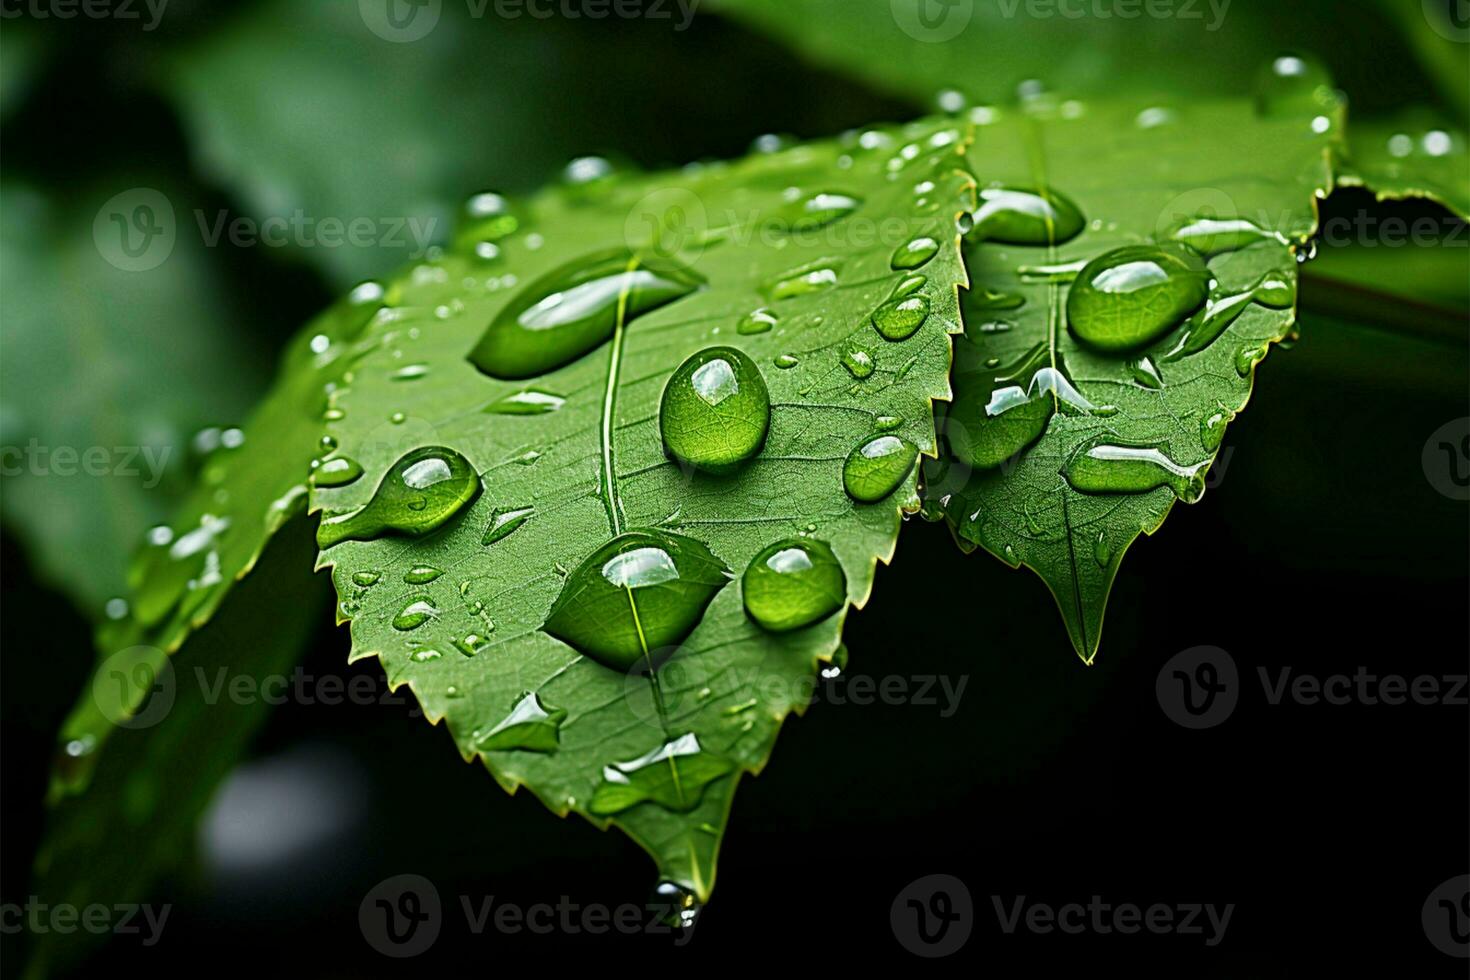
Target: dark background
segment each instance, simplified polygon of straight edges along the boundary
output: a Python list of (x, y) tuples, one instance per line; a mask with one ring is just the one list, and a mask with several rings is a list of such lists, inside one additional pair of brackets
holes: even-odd
[[(243, 778), (276, 807), (234, 815), (269, 832), (256, 860), (230, 862), (206, 845), (192, 872), (165, 882), (155, 899), (175, 904), (158, 947), (119, 937), (87, 961), (86, 974), (135, 969), (170, 975), (280, 968), (326, 976), (604, 969), (639, 970), (915, 965), (889, 929), (889, 906), (902, 887), (924, 874), (952, 873), (968, 884), (977, 917), (969, 945), (949, 961), (1003, 975), (1117, 965), (1145, 975), (1277, 977), (1307, 975), (1465, 976), (1464, 965), (1435, 951), (1419, 923), (1422, 902), (1444, 879), (1470, 871), (1466, 707), (1268, 704), (1256, 668), (1306, 674), (1465, 675), (1470, 526), (1465, 505), (1438, 494), (1421, 467), (1421, 447), (1439, 425), (1467, 414), (1467, 348), (1387, 338), (1375, 330), (1303, 313), (1301, 342), (1263, 367), (1250, 408), (1229, 428), (1223, 480), (1197, 506), (1178, 508), (1159, 534), (1134, 546), (1114, 591), (1098, 663), (1085, 668), (1072, 653), (1051, 598), (1035, 577), (955, 549), (945, 528), (911, 520), (869, 603), (847, 629), (850, 669), (785, 729), (769, 768), (738, 793), (722, 856), (722, 880), (689, 945), (675, 954), (668, 936), (470, 935), (457, 896), (517, 903), (642, 904), (653, 865), (624, 837), (550, 817), (528, 793), (510, 799), (404, 705), (284, 705), (257, 738)], [(794, 62), (769, 42), (718, 20), (691, 31), (692, 42), (746, 60), (754, 88), (703, 86), (707, 106), (673, 137), (660, 121), (688, 92), (639, 93), (656, 104), (629, 108), (627, 93), (583, 91), (606, 111), (602, 131), (566, 134), (566, 154), (611, 147), (649, 166), (741, 152), (754, 134), (775, 129), (809, 137), (915, 110)], [(0, 841), (0, 901), (25, 901), (55, 729), (91, 667), (90, 627), (64, 597), (37, 584), (15, 539), (0, 542), (4, 828)], [(111, 26), (77, 24), (24, 108), (0, 128), (6, 172), (82, 182), (99, 160), (186, 173), (190, 155), (169, 108), (104, 69), (120, 42)], [(1224, 943), (1210, 950), (1202, 937), (1003, 934), (991, 901), (1106, 901), (1235, 904)], [(374, 954), (357, 927), (357, 903), (380, 879), (404, 872), (432, 879), (445, 905), (444, 931), (429, 953), (402, 963)], [(270, 350), (333, 295), (311, 272), (258, 250), (215, 250)], [(1158, 672), (1175, 653), (1204, 643), (1226, 649), (1241, 671), (1240, 705), (1218, 728), (1191, 732), (1168, 720), (1154, 694)], [(957, 713), (944, 719), (937, 704), (846, 704), (856, 675), (967, 678)], [(303, 664), (309, 676), (379, 674), (373, 662), (346, 668), (347, 633), (327, 625), (331, 586), (319, 575), (322, 622)], [(1377, 207), (1366, 194), (1337, 194), (1324, 216)], [(19, 975), (21, 945), (6, 935), (0, 973)], [(1437, 214), (1429, 205), (1392, 205), (1381, 214)]]

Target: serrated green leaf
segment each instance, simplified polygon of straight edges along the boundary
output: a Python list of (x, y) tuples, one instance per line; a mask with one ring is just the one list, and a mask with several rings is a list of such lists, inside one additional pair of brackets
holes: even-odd
[(1343, 163), (1338, 182), (1344, 186), (1363, 186), (1372, 190), (1382, 199), (1428, 198), (1443, 204), (1463, 218), (1470, 218), (1470, 142), (1465, 131), (1447, 123), (1435, 112), (1421, 109), (1401, 114), (1392, 120), (1353, 121), (1349, 130), (1350, 151)]
[[(410, 685), (432, 722), (444, 721), (464, 757), (480, 756), (503, 787), (526, 786), (554, 811), (620, 827), (655, 857), (662, 875), (703, 898), (713, 885), (716, 854), (739, 774), (761, 770), (785, 715), (805, 708), (816, 666), (839, 647), (842, 612), (790, 633), (765, 633), (744, 614), (739, 584), (720, 584), (702, 619), (654, 677), (610, 668), (542, 630), (570, 572), (621, 531), (644, 528), (678, 537), (685, 555), (703, 550), (738, 577), (756, 552), (786, 537), (828, 542), (846, 572), (848, 603), (865, 602), (876, 562), (891, 557), (902, 509), (918, 505), (912, 470), (882, 502), (857, 505), (844, 491), (844, 463), (854, 447), (881, 429), (933, 454), (932, 400), (947, 397), (951, 333), (958, 330), (956, 287), (965, 280), (954, 221), (974, 199), (953, 122), (938, 121), (648, 178), (613, 178), (545, 193), (527, 205), (488, 263), (465, 247), (408, 271), (393, 318), (371, 327), (382, 349), (358, 363), (333, 405), (345, 415), (328, 429), (367, 475), (350, 485), (312, 491), (328, 529), (371, 501), (381, 480), (405, 453), (435, 445), (465, 456), (483, 481), (478, 497), (433, 534), (344, 541), (323, 550), (352, 630), (354, 658), (379, 656), (392, 686)], [(468, 362), (492, 320), (542, 298), (541, 278), (571, 263), (579, 268), (619, 250), (638, 263), (672, 263), (705, 285), (659, 306), (620, 286), (619, 308), (642, 313), (608, 322), (609, 341), (537, 377), (498, 381)], [(761, 454), (730, 474), (714, 476), (676, 465), (664, 455), (658, 418), (661, 391), (683, 359), (711, 345), (734, 346), (754, 360), (770, 391), (771, 426)], [(907, 340), (887, 340), (872, 326), (873, 313), (915, 272), (930, 314)], [(920, 236), (934, 239), (933, 256), (913, 271), (892, 268), (894, 251)], [(532, 746), (508, 750), (498, 735), (529, 718), (543, 721)], [(842, 363), (853, 346), (869, 350), (875, 369), (861, 380)], [(616, 609), (589, 599), (578, 608), (607, 615), (609, 633), (622, 630)], [(543, 716), (564, 712), (549, 753)]]
[[(1089, 662), (1098, 649), (1106, 600), (1124, 552), (1140, 534), (1158, 530), (1177, 495), (1163, 485), (1148, 492), (1103, 494), (1078, 492), (1062, 471), (1099, 440), (1118, 445), (1153, 446), (1180, 467), (1205, 475), (1216, 457), (1224, 425), (1247, 404), (1256, 363), (1292, 330), (1293, 311), (1250, 302), (1217, 340), (1197, 353), (1170, 359), (1181, 331), (1124, 355), (1101, 352), (1077, 339), (1066, 318), (1067, 271), (1048, 276), (1022, 273), (1028, 267), (1058, 267), (1075, 274), (1079, 265), (1118, 247), (1170, 239), (1170, 230), (1195, 218), (1246, 219), (1261, 231), (1260, 242), (1210, 259), (1216, 299), (1238, 293), (1267, 273), (1294, 284), (1296, 266), (1290, 250), (1313, 234), (1316, 200), (1331, 187), (1330, 135), (1303, 115), (1261, 116), (1246, 102), (1209, 103), (1162, 113), (1134, 104), (1036, 102), (1016, 111), (985, 111), (970, 157), (973, 171), (1002, 184), (1051, 188), (1079, 205), (1087, 224), (1077, 237), (1056, 245), (1017, 246), (977, 240), (967, 243), (966, 256), (973, 284), (963, 303), (967, 340), (957, 344), (954, 417), (971, 417), (986, 410), (980, 378), (1040, 343), (1051, 366), (1060, 369), (1082, 398), (1060, 401), (1038, 441), (996, 466), (969, 470), (953, 458), (929, 467), (925, 495), (952, 523), (961, 544), (982, 547), (1014, 567), (1024, 564), (1037, 572), (1056, 596), (1074, 647)], [(1019, 308), (996, 309), (987, 292), (1023, 299)], [(967, 416), (965, 399), (982, 399)]]

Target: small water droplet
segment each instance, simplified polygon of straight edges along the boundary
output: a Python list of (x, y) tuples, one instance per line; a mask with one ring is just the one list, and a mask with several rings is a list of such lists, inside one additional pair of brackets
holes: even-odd
[(789, 232), (809, 231), (824, 227), (850, 215), (862, 205), (862, 199), (850, 195), (832, 192), (822, 192), (790, 200), (781, 210), (777, 219), (780, 225)]
[(839, 264), (829, 259), (819, 259), (776, 276), (765, 285), (763, 291), (769, 300), (776, 301), (808, 295), (833, 288), (838, 284)]
[(603, 816), (616, 814), (640, 803), (652, 802), (670, 811), (687, 813), (697, 807), (710, 783), (735, 771), (735, 763), (726, 758), (704, 751), (694, 733), (688, 733), (665, 743), (646, 754), (635, 759), (604, 767), (603, 778), (588, 805), (590, 812)]
[(758, 308), (745, 315), (737, 324), (737, 333), (741, 335), (754, 335), (767, 332), (777, 325), (779, 318), (775, 312), (767, 308)]
[(490, 414), (521, 415), (530, 415), (545, 414), (559, 410), (565, 403), (565, 398), (547, 391), (533, 388), (529, 388), (507, 394), (486, 405), (482, 412)]
[(380, 579), (381, 573), (375, 570), (364, 570), (353, 573), (352, 580), (355, 585), (365, 588), (370, 587), (377, 583)]
[(323, 461), (311, 472), (310, 481), (314, 487), (336, 487), (350, 484), (359, 479), (363, 472), (361, 465), (349, 457), (334, 457)]
[(921, 295), (915, 295), (902, 298), (890, 299), (875, 310), (870, 319), (881, 336), (888, 340), (896, 342), (909, 338), (920, 328), (929, 315), (930, 305), (928, 298)]
[(426, 584), (433, 581), (443, 575), (443, 571), (433, 566), (425, 565), (416, 565), (404, 573), (403, 582), (410, 584)]
[(921, 267), (934, 258), (940, 247), (938, 242), (932, 237), (922, 236), (913, 239), (901, 246), (893, 253), (890, 264), (893, 270), (909, 270)]
[(1082, 212), (1070, 199), (1055, 191), (1013, 187), (991, 187), (978, 191), (979, 206), (974, 213), (974, 226), (969, 235), (974, 239), (1020, 245), (1061, 244), (1073, 238), (1082, 231), (1086, 223)]
[(568, 714), (567, 710), (543, 703), (535, 693), (528, 692), (521, 696), (506, 717), (487, 732), (475, 738), (475, 747), (482, 751), (508, 751), (515, 750), (552, 753), (558, 751), (560, 728)]
[(367, 504), (357, 511), (321, 522), (317, 535), (319, 547), (326, 548), (346, 539), (369, 540), (383, 533), (422, 535), (437, 529), (472, 501), (480, 492), (481, 482), (474, 468), (460, 453), (441, 447), (426, 447), (408, 453), (392, 466)]
[(779, 369), (785, 370), (796, 367), (799, 363), (799, 359), (795, 355), (788, 353), (783, 353), (774, 358), (773, 363)]
[(392, 626), (399, 631), (411, 631), (422, 625), (429, 620), (439, 615), (439, 611), (429, 596), (421, 595), (411, 599), (392, 620)]
[(506, 537), (519, 528), (535, 514), (534, 506), (503, 510), (496, 509), (482, 537), (482, 545), (488, 546)]
[(875, 359), (872, 351), (856, 345), (845, 347), (841, 356), (841, 362), (850, 375), (856, 379), (865, 379), (872, 375), (875, 369)]

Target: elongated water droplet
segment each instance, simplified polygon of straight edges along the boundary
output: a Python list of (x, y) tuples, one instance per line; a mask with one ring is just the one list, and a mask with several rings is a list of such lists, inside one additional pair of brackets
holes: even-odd
[(1210, 257), (1241, 249), (1260, 241), (1283, 241), (1280, 237), (1264, 230), (1249, 220), (1242, 218), (1219, 218), (1203, 216), (1186, 219), (1177, 225), (1167, 235), (1175, 241), (1187, 245), (1206, 257)]
[(1095, 407), (1075, 388), (1065, 374), (1060, 357), (1054, 359), (1045, 343), (1039, 343), (1009, 365), (988, 370), (967, 370), (954, 372), (955, 397), (948, 413), (947, 437), (954, 455), (969, 466), (982, 469), (997, 466), (1036, 441), (1045, 432), (1058, 406), (1080, 412), (1090, 411)]
[(778, 369), (787, 370), (795, 367), (799, 364), (799, 360), (795, 355), (788, 353), (783, 353), (774, 358), (773, 363)]
[(427, 364), (415, 363), (401, 367), (391, 373), (390, 378), (395, 381), (410, 381), (420, 379), (428, 375), (430, 369)]
[(634, 256), (625, 250), (599, 252), (557, 269), (530, 284), (495, 317), (468, 358), (477, 368), (494, 377), (512, 379), (531, 377), (560, 367), (600, 346), (613, 335), (620, 315), (626, 322), (699, 290), (705, 283), (694, 271), (665, 259)]
[(1067, 317), (1072, 331), (1082, 340), (1104, 351), (1123, 351), (1147, 344), (1178, 325), (1205, 302), (1208, 292), (1209, 272), (1198, 254), (1184, 245), (1130, 245), (1103, 254), (1087, 265), (1070, 288), (1067, 299)]
[(475, 739), (476, 748), (486, 751), (520, 750), (554, 754), (559, 747), (560, 728), (567, 715), (566, 709), (543, 704), (535, 693), (526, 693), (516, 703), (509, 715), (488, 732)]
[(914, 273), (906, 276), (896, 285), (889, 299), (896, 299), (909, 296), (921, 289), (927, 282), (927, 277), (921, 274)]
[(390, 468), (367, 505), (357, 511), (323, 522), (317, 531), (318, 546), (325, 548), (347, 539), (369, 540), (385, 532), (417, 536), (436, 530), (476, 498), (481, 488), (479, 476), (466, 458), (453, 450), (441, 447), (427, 447), (407, 453)]
[(710, 783), (734, 771), (736, 765), (729, 759), (704, 751), (695, 735), (690, 733), (671, 740), (637, 759), (604, 767), (603, 782), (597, 787), (588, 809), (597, 815), (612, 815), (644, 802), (653, 802), (670, 811), (687, 813), (697, 807)]
[(873, 324), (881, 336), (888, 340), (896, 342), (904, 340), (913, 335), (927, 319), (930, 309), (929, 299), (921, 294), (902, 298), (890, 299), (875, 310), (871, 318)]
[(1151, 358), (1144, 356), (1128, 362), (1127, 367), (1134, 381), (1141, 386), (1153, 390), (1163, 389), (1164, 383), (1160, 371)]
[(978, 194), (979, 206), (974, 215), (974, 225), (969, 237), (974, 239), (1020, 245), (1040, 245), (1064, 243), (1079, 234), (1085, 225), (1085, 219), (1081, 211), (1070, 199), (1055, 191), (1007, 187), (981, 189)]
[(834, 260), (822, 259), (788, 271), (772, 279), (763, 289), (768, 299), (775, 301), (803, 296), (833, 288), (838, 284), (839, 266)]
[(769, 392), (758, 366), (744, 353), (731, 347), (712, 347), (692, 355), (674, 372), (662, 394), (659, 422), (665, 449), (672, 458), (712, 473), (727, 473), (757, 454), (764, 443), (770, 424)]
[(482, 539), (482, 545), (488, 546), (510, 535), (534, 515), (535, 511), (534, 506), (504, 510), (496, 510), (487, 526)]
[(363, 470), (360, 464), (348, 457), (334, 457), (324, 461), (312, 471), (310, 479), (314, 487), (336, 487), (351, 484), (361, 477)]
[(583, 561), (568, 577), (542, 629), (607, 667), (625, 672), (636, 666), (655, 666), (695, 628), (712, 598), (728, 582), (729, 570), (703, 544), (691, 538), (658, 531), (628, 531), (608, 542)]
[(490, 414), (523, 415), (545, 414), (556, 411), (565, 404), (565, 398), (549, 392), (533, 388), (529, 388), (502, 396), (486, 406), (483, 411)]
[(443, 575), (443, 571), (433, 566), (425, 565), (416, 565), (403, 574), (403, 582), (410, 584), (426, 584), (433, 581)]
[(1092, 552), (1096, 563), (1101, 567), (1106, 568), (1111, 557), (1111, 548), (1107, 538), (1106, 531), (1099, 529), (1094, 538)]
[(420, 595), (409, 600), (392, 621), (392, 626), (399, 631), (409, 631), (414, 630), (439, 614), (439, 610), (430, 597), (426, 595)]
[(792, 200), (783, 207), (778, 217), (779, 223), (791, 232), (811, 231), (833, 223), (851, 214), (861, 206), (862, 199), (847, 194), (832, 192), (822, 192)]
[(1130, 445), (1111, 442), (1108, 437), (1099, 437), (1078, 449), (1067, 462), (1064, 475), (1070, 485), (1080, 492), (1092, 494), (1138, 494), (1168, 486), (1182, 502), (1194, 503), (1205, 491), (1204, 472), (1210, 463), (1209, 459), (1187, 466), (1178, 464), (1158, 445)]
[(891, 268), (895, 270), (907, 270), (916, 269), (928, 263), (937, 254), (940, 245), (933, 237), (922, 236), (913, 239), (898, 248), (891, 258)]
[(742, 576), (742, 590), (746, 611), (754, 621), (767, 630), (781, 632), (797, 629), (826, 618), (846, 604), (846, 576), (835, 555), (826, 543), (810, 538), (793, 538), (769, 546), (756, 555)]
[(901, 486), (912, 470), (918, 454), (918, 448), (902, 438), (891, 435), (879, 435), (863, 441), (850, 452), (843, 466), (843, 481), (845, 490), (851, 498), (860, 503), (870, 503), (883, 500)]
[(360, 587), (370, 587), (375, 584), (380, 580), (381, 575), (378, 571), (372, 570), (365, 570), (354, 573), (352, 577), (353, 583)]
[(768, 308), (758, 308), (745, 315), (737, 324), (737, 333), (744, 335), (755, 335), (770, 331), (779, 321), (778, 315)]

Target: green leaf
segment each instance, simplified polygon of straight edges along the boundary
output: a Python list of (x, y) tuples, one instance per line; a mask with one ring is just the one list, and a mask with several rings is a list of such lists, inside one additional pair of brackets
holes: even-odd
[[(268, 681), (288, 675), (329, 596), (311, 574), (309, 529), (305, 518), (297, 518), (262, 560), (263, 573), (244, 584), (226, 610), (175, 658), (158, 660), (162, 668), (138, 672), (148, 655), (146, 650), (121, 650), (104, 660), (84, 696), (112, 709), (115, 687), (143, 685), (151, 694), (138, 715), (113, 717), (120, 725), (87, 793), (54, 801), (37, 859), (33, 890), (49, 904), (83, 908), (104, 897), (110, 903), (145, 902), (160, 877), (185, 869), (192, 854), (197, 820), (269, 711), (270, 701), (254, 692), (273, 690)], [(85, 929), (78, 935), (47, 930), (36, 935), (29, 968), (34, 976), (74, 967), (90, 947)], [(63, 747), (57, 763), (61, 771), (88, 761)]]
[(0, 365), (0, 442), (5, 448), (3, 518), (25, 543), (42, 574), (69, 592), (88, 613), (99, 617), (106, 601), (122, 592), (127, 561), (146, 529), (176, 508), (189, 487), (190, 435), (206, 426), (230, 425), (245, 414), (264, 379), (266, 360), (250, 348), (224, 296), (225, 286), (197, 239), (167, 231), (134, 260), (114, 247), (112, 215), (129, 218), (137, 207), (155, 208), (159, 227), (175, 227), (166, 214), (171, 184), (154, 181), (155, 186), (71, 192), (71, 205), (28, 186), (7, 183), (0, 193), (0, 269), (5, 355)]
[(151, 677), (164, 669), (163, 659), (179, 650), (220, 608), (236, 584), (254, 568), (269, 539), (293, 516), (306, 511), (308, 477), (326, 451), (322, 443), (328, 399), (353, 361), (379, 342), (359, 339), (370, 319), (381, 312), (387, 296), (380, 285), (367, 282), (309, 323), (284, 353), (278, 381), (247, 422), (203, 461), (195, 488), (179, 507), (172, 522), (149, 530), (129, 568), (126, 610), (98, 631), (99, 665), (123, 650), (138, 649), (139, 683), (117, 687), (92, 685), (62, 725), (60, 743), (76, 747), (77, 761), (53, 773), (52, 799), (84, 789), (105, 743), (120, 720), (132, 716), (148, 696)]
[[(466, 759), (478, 756), (507, 790), (525, 785), (553, 810), (620, 827), (654, 857), (662, 875), (702, 899), (713, 886), (716, 854), (739, 775), (763, 767), (783, 718), (808, 703), (815, 668), (838, 648), (843, 611), (789, 632), (765, 632), (745, 614), (738, 578), (754, 555), (790, 539), (825, 573), (824, 541), (845, 574), (843, 601), (823, 607), (825, 574), (812, 574), (799, 602), (767, 605), (783, 624), (866, 601), (876, 561), (892, 556), (901, 510), (917, 507), (913, 459), (901, 447), (935, 452), (931, 400), (947, 397), (951, 333), (958, 330), (956, 286), (964, 282), (955, 218), (973, 203), (973, 183), (961, 166), (959, 129), (942, 120), (647, 178), (606, 178), (545, 193), (520, 210), (465, 230), (462, 247), (401, 276), (394, 316), (371, 327), (382, 349), (359, 362), (333, 406), (345, 415), (328, 429), (365, 476), (344, 486), (313, 491), (312, 505), (327, 510), (321, 533), (344, 613), (351, 618), (354, 659), (378, 656), (392, 686), (410, 685), (432, 722), (443, 721)], [(722, 471), (760, 442), (712, 420), (726, 405), (682, 402), (660, 421), (660, 394), (685, 359), (711, 346), (736, 348), (712, 375), (686, 368), (709, 391), (738, 382), (730, 403), (759, 429), (750, 371), (763, 375), (771, 413), (760, 455), (717, 475), (667, 458), (660, 434), (680, 427), (685, 458)], [(907, 298), (930, 312), (906, 339), (884, 339), (872, 318), (917, 273)], [(843, 490), (848, 457), (877, 434), (893, 438), (862, 458), (861, 495), (884, 498), (860, 505)], [(521, 322), (548, 327), (569, 306), (573, 325), (525, 342)], [(488, 229), (501, 236), (488, 263), (470, 250)], [(897, 338), (904, 313), (878, 317)], [(425, 481), (426, 466), (440, 466), (440, 483)], [(678, 648), (650, 679), (647, 666)], [(714, 446), (700, 432), (732, 435)], [(464, 493), (464, 472), (480, 478)]]
[(1470, 218), (1470, 151), (1466, 132), (1447, 123), (1435, 112), (1419, 109), (1403, 113), (1391, 120), (1375, 120), (1365, 123), (1353, 122), (1349, 130), (1350, 153), (1339, 176), (1339, 185), (1368, 187), (1382, 199), (1426, 198), (1440, 202), (1463, 218)]
[[(1192, 500), (1215, 462), (1225, 424), (1248, 402), (1256, 363), (1292, 330), (1293, 249), (1313, 233), (1316, 200), (1330, 189), (1329, 134), (1318, 133), (1303, 115), (1261, 116), (1246, 102), (1205, 103), (1166, 113), (1115, 103), (1062, 104), (1039, 99), (1016, 111), (984, 111), (970, 158), (973, 171), (1003, 185), (1049, 188), (1076, 203), (1086, 223), (1080, 235), (1055, 245), (1013, 245), (982, 240), (988, 226), (981, 220), (965, 250), (973, 285), (963, 304), (967, 340), (956, 345), (955, 402), (947, 412), (949, 454), (926, 475), (928, 510), (948, 517), (962, 546), (982, 547), (1014, 567), (1023, 564), (1038, 572), (1056, 597), (1075, 649), (1089, 662), (1098, 649), (1106, 600), (1125, 551), (1140, 534), (1156, 532), (1180, 494)], [(1172, 239), (1171, 230), (1200, 219), (1246, 219), (1257, 231), (1209, 260), (1212, 302), (1247, 293), (1265, 275), (1282, 283), (1271, 305), (1246, 300), (1222, 335), (1196, 353), (1174, 355), (1190, 322), (1132, 350), (1115, 354), (1080, 340), (1067, 307), (1078, 266), (1117, 248)], [(1145, 460), (1101, 462), (1100, 457), (1127, 455), (1109, 447), (1151, 447), (1178, 468), (1172, 475)], [(1042, 366), (1060, 371), (1070, 390), (1032, 364), (1004, 385), (994, 381), (1039, 344)], [(1014, 384), (1032, 396), (1020, 409), (994, 411)], [(963, 443), (991, 451), (972, 455), (973, 469), (954, 450)], [(1097, 492), (1104, 482), (1132, 492)]]

